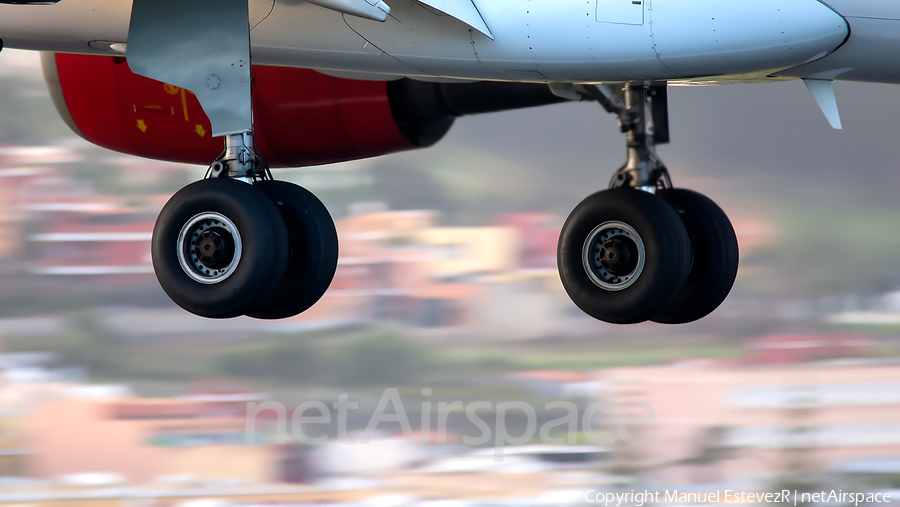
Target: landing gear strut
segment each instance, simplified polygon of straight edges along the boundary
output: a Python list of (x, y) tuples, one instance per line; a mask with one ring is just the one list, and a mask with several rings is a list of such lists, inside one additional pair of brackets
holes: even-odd
[(612, 177), (609, 189), (590, 196), (575, 208), (563, 227), (558, 246), (558, 266), (563, 285), (574, 302), (589, 315), (606, 322), (628, 324), (651, 320), (663, 323), (687, 323), (703, 318), (719, 306), (732, 288), (738, 268), (738, 247), (733, 228), (722, 210), (707, 198), (693, 191), (673, 188), (667, 169), (656, 153), (656, 145), (669, 142), (667, 96), (665, 83), (628, 83), (617, 93), (606, 85), (577, 86), (576, 91), (597, 100), (607, 111), (617, 115), (622, 133), (626, 133), (628, 160)]

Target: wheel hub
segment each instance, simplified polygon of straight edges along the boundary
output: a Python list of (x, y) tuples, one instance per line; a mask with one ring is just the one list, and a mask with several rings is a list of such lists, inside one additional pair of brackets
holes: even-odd
[(621, 291), (633, 285), (639, 277), (644, 267), (646, 253), (642, 239), (634, 228), (622, 222), (612, 221), (597, 226), (588, 236), (585, 242), (583, 252), (584, 269), (594, 284), (603, 289), (611, 291)]
[(226, 231), (218, 227), (212, 227), (203, 231), (193, 242), (194, 247), (193, 253), (203, 265), (218, 269), (225, 268), (233, 258), (234, 252), (234, 244), (232, 238), (228, 235)]
[(637, 258), (636, 245), (626, 237), (625, 238), (616, 236), (604, 243), (596, 255), (595, 262), (599, 264), (613, 275), (618, 276), (624, 276), (632, 272), (637, 264)]
[(215, 212), (197, 214), (182, 227), (177, 244), (179, 263), (187, 275), (197, 282), (204, 284), (215, 284), (223, 281), (233, 274), (239, 263), (242, 251), (242, 244), (240, 234), (232, 221), (223, 215)]

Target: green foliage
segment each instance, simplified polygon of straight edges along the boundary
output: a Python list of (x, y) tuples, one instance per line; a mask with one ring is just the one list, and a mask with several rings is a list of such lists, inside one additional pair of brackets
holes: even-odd
[(55, 353), (63, 364), (72, 366), (85, 367), (92, 373), (98, 376), (105, 377), (114, 376), (121, 371), (122, 350), (114, 335), (107, 329), (100, 325), (97, 319), (89, 313), (79, 313), (71, 317), (72, 328), (69, 332), (49, 337), (33, 338), (26, 340), (11, 340), (8, 347), (14, 351), (21, 351), (30, 350)]
[[(734, 357), (740, 354), (739, 349), (701, 337), (681, 348), (661, 347), (655, 341), (629, 335), (627, 343), (641, 343), (637, 350), (628, 350), (612, 336), (601, 345), (595, 341), (562, 343), (459, 344), (454, 343), (426, 346), (420, 341), (389, 328), (371, 327), (329, 332), (250, 335), (241, 343), (130, 341), (103, 325), (101, 316), (94, 312), (81, 312), (67, 317), (72, 324), (68, 332), (46, 337), (9, 338), (8, 345), (12, 351), (44, 351), (56, 353), (68, 365), (88, 367), (92, 377), (112, 381), (194, 381), (210, 377), (236, 377), (269, 386), (328, 386), (358, 388), (371, 388), (433, 385), (448, 389), (461, 389), (458, 399), (465, 399), (469, 378), (501, 378), (512, 372), (535, 369), (557, 369), (567, 371), (586, 371), (603, 366), (652, 364), (687, 357)], [(481, 392), (507, 389), (504, 383), (490, 387), (480, 386)], [(517, 396), (516, 392), (505, 393), (507, 397)]]
[(900, 474), (894, 473), (889, 474), (875, 475), (866, 478), (862, 481), (869, 489), (900, 489)]
[(749, 275), (740, 279), (740, 287), (783, 297), (816, 298), (830, 295), (843, 296), (849, 294), (876, 294), (894, 289), (900, 281), (900, 274), (896, 269), (897, 253), (900, 249), (900, 236), (893, 233), (900, 218), (900, 213), (894, 210), (836, 206), (814, 206), (800, 207), (793, 203), (786, 203), (777, 212), (780, 237), (775, 244), (742, 258), (742, 271)]
[(314, 343), (307, 337), (284, 335), (249, 345), (236, 347), (221, 354), (215, 368), (223, 375), (262, 379), (284, 383), (327, 383), (343, 386), (384, 386), (405, 385), (413, 382), (427, 369), (423, 366), (429, 361), (426, 353), (416, 344), (394, 333), (379, 331), (369, 331), (363, 337), (335, 345)]
[(413, 382), (418, 375), (426, 371), (427, 355), (416, 344), (401, 336), (390, 333), (377, 333), (342, 347), (333, 359), (333, 369), (329, 374), (337, 384), (350, 386), (381, 385), (405, 385)]
[(217, 366), (221, 374), (232, 376), (266, 378), (293, 383), (305, 383), (314, 381), (321, 372), (321, 353), (306, 340), (292, 336), (278, 336), (267, 346), (242, 347), (222, 354)]

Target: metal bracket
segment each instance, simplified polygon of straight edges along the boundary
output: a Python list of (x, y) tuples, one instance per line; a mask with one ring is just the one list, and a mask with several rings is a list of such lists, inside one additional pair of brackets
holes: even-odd
[(650, 82), (626, 83), (617, 91), (604, 84), (592, 85), (579, 85), (575, 88), (581, 93), (598, 101), (605, 110), (616, 115), (619, 123), (620, 131), (626, 134), (628, 153), (628, 161), (614, 174), (609, 187), (631, 187), (653, 192), (658, 188), (671, 188), (671, 181), (667, 169), (656, 154), (656, 145), (669, 143), (669, 135), (667, 93), (666, 83)]
[(597, 101), (607, 112), (619, 115), (627, 112), (624, 100), (624, 95), (618, 93), (605, 84), (600, 84), (591, 85), (575, 85), (576, 91)]
[(207, 174), (207, 178), (226, 177), (239, 180), (251, 184), (258, 179), (273, 179), (266, 160), (258, 154), (252, 132), (237, 134), (230, 134), (225, 137), (225, 152), (211, 164)]

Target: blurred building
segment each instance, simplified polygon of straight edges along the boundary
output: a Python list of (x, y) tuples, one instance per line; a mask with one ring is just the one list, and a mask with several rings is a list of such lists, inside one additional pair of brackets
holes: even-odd
[(226, 401), (174, 399), (140, 399), (127, 396), (104, 397), (68, 397), (43, 404), (34, 411), (29, 423), (33, 452), (30, 465), (31, 476), (46, 479), (73, 474), (96, 473), (112, 473), (120, 475), (132, 482), (144, 483), (164, 476), (183, 476), (192, 478), (260, 482), (275, 481), (278, 477), (279, 447), (263, 442), (246, 442), (245, 401), (230, 398)]
[(488, 277), (498, 273), (505, 273), (516, 269), (519, 261), (519, 237), (516, 230), (506, 227), (433, 227), (417, 231), (414, 237), (414, 242), (430, 252), (430, 262), (425, 266), (431, 283), (415, 291), (413, 303), (418, 309), (417, 325), (424, 327), (470, 327), (484, 324), (484, 310), (483, 303), (488, 290)]
[[(26, 207), (40, 220), (39, 232), (29, 235), (28, 241), (33, 244), (36, 254), (32, 261), (32, 272), (39, 275), (56, 276), (141, 275), (153, 274), (150, 252), (150, 242), (155, 221), (151, 216), (117, 204), (110, 199), (94, 198), (88, 202), (32, 203)], [(118, 279), (120, 284), (152, 282), (147, 276), (132, 281), (127, 277)]]
[(77, 180), (63, 171), (82, 158), (76, 150), (58, 147), (0, 147), (0, 231), (0, 258), (18, 258), (31, 273), (47, 276), (144, 275), (136, 279), (125, 276), (117, 278), (113, 286), (152, 283), (149, 245), (157, 207), (146, 213), (126, 203), (128, 196), (104, 196), (96, 194), (84, 181)]
[(542, 213), (512, 213), (499, 216), (497, 221), (498, 225), (511, 228), (518, 232), (519, 240), (519, 268), (524, 269), (556, 269), (556, 255), (561, 226), (555, 216)]
[(583, 313), (574, 313), (571, 309), (577, 309), (565, 293), (556, 268), (519, 270), (488, 276), (480, 280), (482, 289), (474, 306), (477, 315), (478, 335), (495, 340), (512, 340), (539, 338), (581, 331), (583, 323), (588, 322)]
[(418, 288), (428, 285), (430, 281), (425, 267), (430, 258), (431, 252), (415, 245), (411, 238), (416, 231), (432, 225), (437, 217), (434, 211), (380, 211), (353, 215), (336, 222), (340, 243), (340, 256), (335, 277), (328, 291), (320, 302), (308, 312), (301, 315), (297, 320), (409, 320), (415, 318), (410, 313), (408, 303)]
[(20, 209), (28, 216), (29, 231), (27, 242), (29, 270), (34, 274), (53, 277), (66, 276), (129, 275), (113, 278), (115, 286), (153, 283), (150, 253), (150, 241), (155, 220), (156, 208), (146, 212), (126, 203), (127, 197), (97, 195), (90, 189), (68, 177), (53, 175), (34, 182), (21, 197)]
[(900, 456), (900, 363), (861, 361), (744, 367), (722, 367), (700, 361), (683, 365), (610, 369), (596, 374), (606, 387), (599, 399), (619, 411), (617, 417), (646, 417), (649, 406), (657, 422), (630, 427), (638, 437), (652, 439), (649, 446), (631, 446), (633, 468), (664, 483), (712, 483), (744, 477), (784, 475), (821, 472), (844, 460), (852, 459)]
[(28, 216), (24, 207), (31, 189), (40, 181), (53, 176), (54, 171), (49, 167), (53, 164), (72, 162), (78, 160), (77, 154), (68, 149), (56, 147), (0, 147), (0, 260), (23, 255), (25, 250), (24, 243), (26, 220)]
[(76, 368), (60, 368), (56, 366), (57, 359), (54, 355), (47, 353), (0, 353), (0, 477), (22, 477), (27, 475), (34, 451), (32, 447), (30, 417), (42, 404), (77, 394), (78, 383), (83, 379), (83, 372)]
[(8, 259), (22, 254), (24, 250), (24, 213), (21, 209), (19, 201), (20, 193), (20, 187), (37, 173), (32, 169), (14, 169), (0, 169), (0, 259)]
[(518, 267), (519, 257), (519, 236), (515, 230), (507, 227), (437, 227), (418, 230), (414, 236), (414, 241), (432, 252), (432, 260), (429, 264), (429, 273), (435, 280), (451, 280), (487, 274), (510, 271)]
[[(569, 309), (553, 302), (562, 290), (555, 267), (545, 267), (549, 262), (546, 253), (549, 235), (535, 232), (546, 216), (540, 215), (540, 220), (529, 214), (515, 215), (517, 226), (456, 227), (437, 227), (437, 212), (426, 210), (396, 211), (371, 210), (336, 221), (341, 245), (341, 255), (333, 283), (321, 301), (309, 311), (295, 318), (300, 321), (391, 320), (422, 328), (449, 328), (493, 330), (501, 337), (543, 336), (558, 322), (561, 314)], [(523, 250), (523, 238), (530, 238), (530, 246), (528, 251)], [(527, 269), (523, 266), (523, 259), (530, 259)]]
[(746, 362), (753, 364), (789, 364), (804, 363), (816, 360), (833, 358), (862, 357), (871, 352), (874, 342), (868, 337), (858, 334), (812, 334), (808, 335), (770, 335), (750, 340), (746, 346), (753, 352)]

